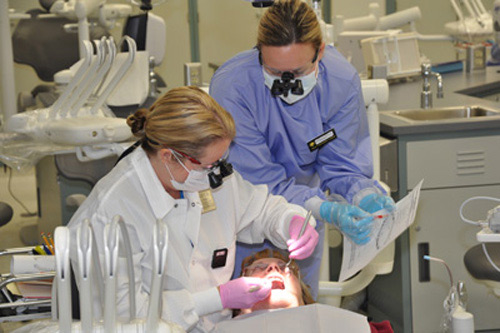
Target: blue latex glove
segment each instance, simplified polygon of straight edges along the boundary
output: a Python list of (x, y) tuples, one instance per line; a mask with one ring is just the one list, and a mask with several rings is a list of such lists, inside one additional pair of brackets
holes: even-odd
[(335, 224), (340, 231), (358, 245), (366, 244), (370, 239), (370, 235), (372, 228), (372, 224), (375, 218), (358, 207), (344, 203), (324, 201), (320, 207), (320, 214), (323, 219), (329, 223)]
[(395, 203), (393, 199), (389, 196), (377, 193), (372, 193), (362, 198), (358, 206), (363, 210), (369, 213), (373, 213), (378, 211), (385, 208), (388, 212), (392, 212), (395, 208)]

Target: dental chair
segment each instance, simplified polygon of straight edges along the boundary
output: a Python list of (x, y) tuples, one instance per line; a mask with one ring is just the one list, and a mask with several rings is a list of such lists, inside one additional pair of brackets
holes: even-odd
[[(18, 112), (26, 111), (38, 104), (44, 107), (50, 106), (58, 96), (53, 82), (55, 73), (68, 68), (79, 60), (78, 37), (76, 33), (69, 33), (64, 30), (64, 26), (73, 22), (65, 17), (44, 17), (48, 12), (41, 9), (34, 9), (27, 12), (31, 17), (20, 19), (12, 34), (12, 46), (14, 63), (28, 65), (34, 70), (38, 78), (44, 82), (38, 85), (29, 92), (20, 92), (17, 101)], [(97, 26), (90, 30), (90, 39), (98, 39), (109, 34), (103, 29)]]
[(160, 17), (149, 12), (152, 8), (151, 4), (148, 6), (143, 3), (141, 8), (144, 12), (140, 14), (128, 17), (124, 26), (122, 35), (126, 35), (135, 40), (138, 51), (148, 51), (149, 55), (149, 88), (146, 99), (139, 105), (134, 104), (128, 105), (118, 104), (121, 99), (117, 99), (116, 103), (111, 102), (110, 107), (117, 116), (125, 118), (139, 108), (149, 108), (155, 102), (159, 95), (160, 88), (164, 89), (168, 86), (163, 79), (154, 69), (162, 63), (165, 55), (165, 50), (166, 30), (165, 21)]
[[(467, 270), (472, 277), (484, 283), (487, 287), (491, 288), (495, 295), (500, 298), (500, 272), (495, 269), (490, 263), (482, 248), (482, 244), (478, 244), (467, 251), (464, 257), (464, 263)], [(500, 243), (489, 243), (485, 245), (492, 260), (497, 266), (500, 266)]]
[(492, 289), (494, 294), (500, 298), (500, 209), (500, 205), (488, 211), (487, 218), (483, 221), (472, 221), (466, 218), (462, 212), (463, 207), (469, 202), (477, 199), (484, 200), (495, 201), (500, 202), (500, 199), (489, 197), (472, 197), (465, 201), (460, 208), (460, 216), (464, 222), (471, 224), (476, 224), (482, 228), (476, 235), (477, 241), (481, 243), (474, 246), (468, 250), (464, 256), (464, 264), (467, 270), (472, 277), (482, 282), (487, 286)]
[[(341, 305), (342, 297), (353, 295), (365, 289), (373, 280), (378, 275), (389, 274), (393, 270), (395, 245), (393, 242), (379, 253), (378, 256), (356, 275), (350, 279), (342, 282), (334, 282), (330, 281), (329, 256), (329, 246), (340, 246), (340, 233), (334, 228), (326, 224), (327, 230), (325, 233), (325, 245), (323, 249), (323, 257), (320, 272), (320, 280), (318, 302), (338, 307)], [(385, 188), (388, 194), (391, 189), (385, 184), (380, 181), (380, 138), (379, 117), (377, 105), (387, 103), (389, 95), (389, 88), (386, 80), (362, 80), (362, 87), (365, 104), (367, 109), (368, 119), (372, 148), (374, 169), (374, 179), (377, 179)]]
[[(31, 18), (20, 20), (12, 36), (14, 56), (15, 62), (25, 64), (33, 67), (39, 78), (47, 83), (38, 86), (28, 93), (20, 93), (18, 100), (18, 111), (22, 112), (39, 107), (51, 107), (63, 91), (57, 87), (68, 86), (77, 69), (72, 71), (67, 69), (83, 55), (78, 49), (79, 36), (75, 33), (67, 33), (62, 26), (74, 23), (65, 13), (64, 6), (71, 7), (69, 3), (58, 3), (63, 7), (57, 6), (56, 1), (45, 1), (42, 5), (48, 11), (34, 10)], [(28, 226), (20, 233), (24, 244), (34, 244), (40, 231), (50, 232), (60, 225), (65, 225), (99, 179), (111, 170), (123, 150), (111, 151), (104, 149), (92, 151), (84, 146), (75, 153), (61, 153), (46, 156), (36, 164), (37, 187), (39, 206), (39, 226)], [(134, 63), (131, 68), (133, 80), (121, 80), (119, 86), (108, 96), (106, 103), (111, 111), (118, 117), (125, 118), (139, 108), (148, 107), (158, 98), (158, 88), (167, 86), (158, 74), (154, 73), (154, 67), (161, 64), (165, 51), (165, 25), (163, 19), (148, 12), (149, 8), (140, 8), (147, 12), (140, 15), (128, 17), (122, 34), (131, 36), (138, 46)], [(106, 25), (99, 21), (99, 25), (91, 25), (89, 37), (93, 40), (108, 35)], [(38, 13), (47, 14), (49, 10), (61, 16), (38, 18)], [(113, 77), (112, 69), (103, 81), (105, 85), (107, 79)], [(153, 55), (154, 59), (144, 58), (143, 54)], [(124, 43), (123, 51), (128, 51), (128, 43)], [(112, 4), (108, 6), (124, 6)], [(56, 84), (49, 84), (53, 80)]]
[[(459, 209), (459, 215), (462, 221), (470, 225), (480, 227), (480, 231), (476, 232), (476, 239), (479, 244), (475, 245), (466, 251), (463, 258), (465, 268), (469, 275), (469, 289), (465, 291), (465, 302), (463, 309), (467, 306), (467, 300), (470, 305), (470, 311), (476, 319), (476, 323), (484, 326), (483, 329), (487, 328), (493, 331), (498, 331), (498, 325), (493, 325), (489, 318), (484, 316), (491, 307), (496, 301), (500, 303), (500, 205), (494, 206), (490, 204), (485, 204), (486, 201), (500, 202), (500, 198), (481, 195), (483, 196), (473, 196), (463, 202)], [(464, 206), (474, 201), (483, 201), (482, 205), (477, 203), (466, 210)], [(480, 212), (488, 209), (487, 218), (482, 218)], [(489, 314), (493, 320), (497, 311), (493, 310)], [(488, 288), (488, 290), (484, 290), (481, 284)], [(467, 298), (467, 293), (472, 296)], [(489, 322), (489, 327), (484, 325)], [(468, 214), (463, 213), (467, 211)]]
[[(30, 18), (22, 18), (18, 21), (12, 34), (12, 42), (13, 58), (15, 63), (31, 66), (35, 72), (38, 78), (43, 81), (29, 92), (20, 92), (17, 99), (17, 113), (23, 112), (36, 108), (50, 107), (57, 99), (60, 93), (54, 81), (57, 74), (68, 68), (79, 60), (78, 34), (66, 31), (64, 27), (75, 21), (65, 17), (55, 16), (48, 16), (50, 7), (55, 1), (39, 1), (42, 7), (28, 11)], [(64, 154), (45, 157), (37, 166), (37, 184), (39, 207), (39, 217), (48, 221), (56, 220), (57, 225), (61, 225), (62, 221), (67, 221), (74, 211), (70, 208), (66, 207), (50, 197), (40, 196), (40, 193), (57, 195), (60, 191), (64, 192), (69, 191), (66, 196), (76, 191), (73, 187), (90, 187), (115, 163), (112, 158), (92, 163), (77, 164), (70, 154)], [(21, 231), (21, 238), (25, 244), (35, 244), (39, 234), (39, 228), (28, 226)], [(102, 27), (96, 25), (90, 29), (90, 39), (99, 39), (110, 34)], [(47, 227), (43, 226), (41, 231), (53, 231), (54, 227)], [(72, 184), (66, 189), (62, 189), (62, 184)], [(49, 183), (49, 179), (55, 182)]]

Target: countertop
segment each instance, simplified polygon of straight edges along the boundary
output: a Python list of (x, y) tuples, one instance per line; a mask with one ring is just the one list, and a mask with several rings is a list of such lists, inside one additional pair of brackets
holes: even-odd
[[(407, 82), (401, 83), (394, 83), (390, 85), (389, 100), (387, 104), (378, 106), (380, 111), (380, 130), (383, 135), (394, 137), (401, 135), (455, 131), (490, 129), (500, 129), (500, 117), (479, 117), (471, 119), (463, 119), (449, 120), (445, 122), (427, 122), (411, 123), (389, 116), (385, 111), (416, 109), (420, 109), (420, 93), (422, 89), (422, 78), (418, 76)], [(433, 108), (456, 106), (482, 106), (494, 109), (500, 110), (500, 103), (494, 101), (458, 93), (459, 90), (491, 84), (497, 82), (500, 88), (500, 66), (493, 66), (481, 71), (471, 73), (459, 72), (447, 73), (442, 75), (444, 97), (440, 99), (436, 98), (437, 81), (432, 77), (431, 82), (431, 88), (433, 92)]]

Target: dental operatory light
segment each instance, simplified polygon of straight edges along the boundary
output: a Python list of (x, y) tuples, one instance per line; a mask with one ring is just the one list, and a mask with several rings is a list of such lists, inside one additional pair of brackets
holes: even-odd
[(281, 77), (281, 80), (277, 79), (274, 80), (271, 90), (271, 93), (275, 96), (284, 95), (284, 98), (288, 96), (289, 91), (295, 95), (302, 95), (304, 92), (303, 85), (300, 79), (294, 80), (294, 74), (290, 72), (284, 72)]

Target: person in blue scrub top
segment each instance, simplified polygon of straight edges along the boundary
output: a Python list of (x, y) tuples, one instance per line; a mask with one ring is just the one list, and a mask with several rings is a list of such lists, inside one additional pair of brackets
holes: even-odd
[[(358, 73), (333, 46), (325, 46), (317, 16), (308, 4), (299, 0), (276, 0), (261, 18), (258, 29), (257, 46), (234, 57), (221, 66), (213, 76), (210, 87), (210, 94), (235, 118), (237, 134), (230, 150), (229, 160), (246, 179), (257, 184), (267, 184), (272, 193), (282, 195), (290, 202), (302, 205), (313, 212), (314, 217), (334, 224), (343, 234), (359, 245), (369, 241), (373, 218), (370, 214), (384, 208), (390, 211), (394, 209), (394, 202), (373, 178), (373, 163), (367, 119)], [(320, 242), (311, 258), (298, 262), (306, 282), (310, 287), (315, 300), (318, 292), (319, 270), (322, 253), (324, 226), (318, 222), (317, 229), (320, 234)], [(243, 258), (270, 245), (238, 245), (236, 268), (241, 267), (240, 263)], [(238, 269), (233, 276), (240, 276)]]

